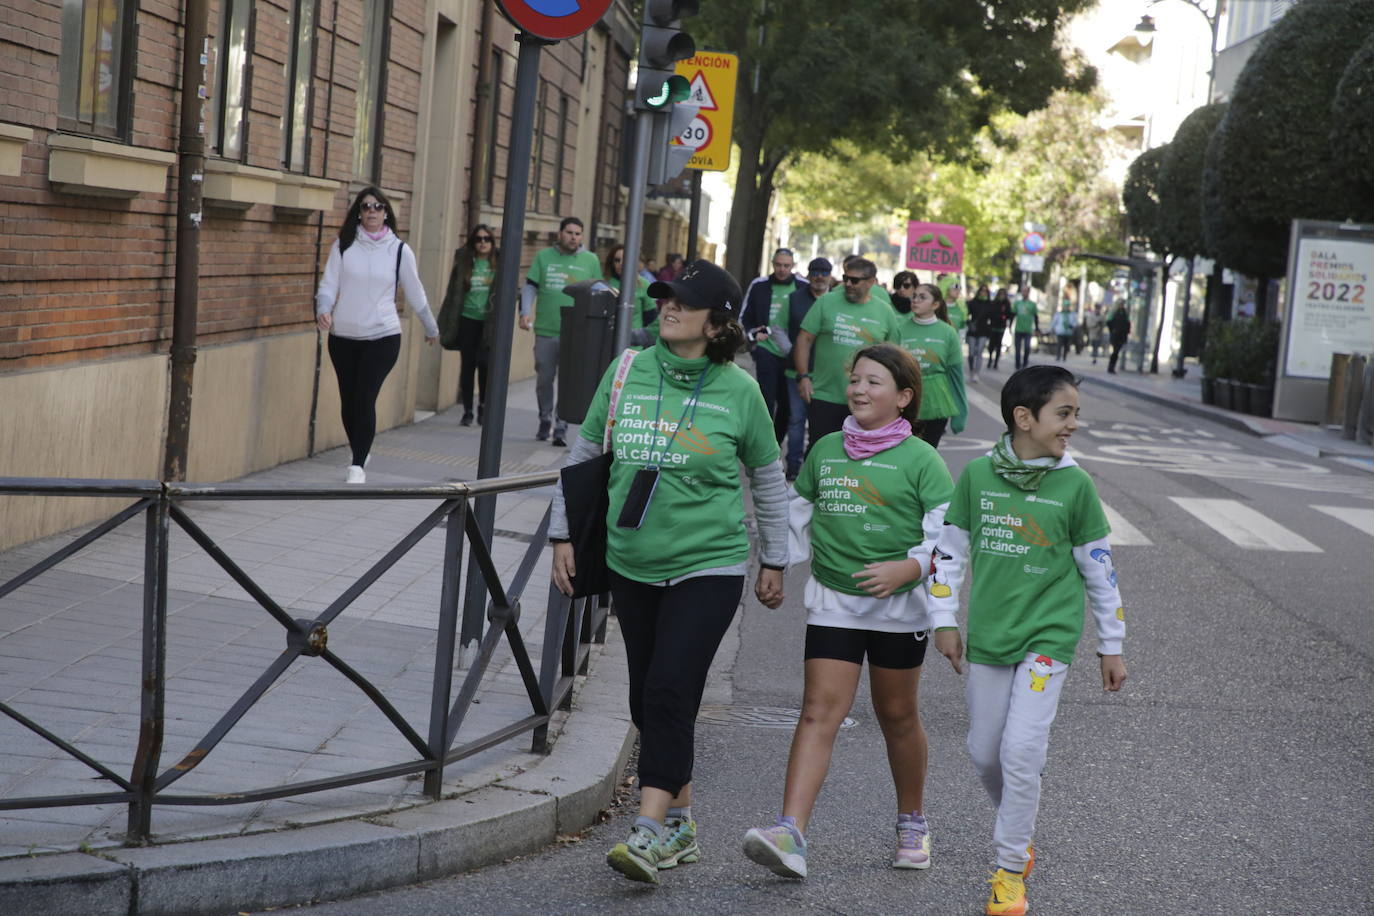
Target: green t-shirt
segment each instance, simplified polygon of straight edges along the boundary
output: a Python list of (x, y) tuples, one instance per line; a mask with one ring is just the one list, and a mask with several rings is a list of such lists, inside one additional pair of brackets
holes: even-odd
[[(887, 289), (876, 283), (871, 288), (870, 293), (870, 297), (881, 301), (890, 306), (892, 305), (891, 295)], [(842, 286), (836, 290), (842, 292)]]
[(1014, 317), (1014, 324), (1013, 329), (1014, 333), (1030, 333), (1034, 330), (1036, 323), (1036, 305), (1032, 301), (1023, 299), (1015, 302), (1012, 306), (1012, 313)]
[[(651, 311), (656, 307), (654, 302), (647, 294), (648, 284), (642, 277), (636, 277), (637, 281), (636, 292), (632, 303), (631, 324), (631, 329), (639, 329), (644, 327), (643, 316), (646, 311)], [(619, 292), (620, 288), (620, 279), (610, 275), (604, 275), (602, 278), (606, 285)]]
[[(790, 280), (783, 283), (779, 283), (770, 281), (770, 304), (766, 324), (771, 327), (787, 325), (789, 313), (788, 302), (790, 296), (797, 288), (796, 283)], [(783, 354), (776, 343), (770, 338), (758, 343), (758, 347), (767, 351), (778, 357), (783, 359)]]
[(910, 318), (899, 323), (900, 344), (917, 358), (921, 371), (922, 391), (918, 417), (923, 420), (955, 417), (960, 414), (959, 402), (948, 374), (951, 367), (961, 372), (963, 356), (962, 346), (957, 333), (951, 325), (938, 319), (932, 324), (920, 324)]
[(951, 324), (957, 331), (962, 329), (968, 324), (968, 310), (961, 299), (957, 302), (947, 302), (947, 309)]
[[(844, 433), (836, 432), (821, 438), (810, 451), (796, 480), (796, 492), (815, 505), (811, 522), (812, 574), (825, 587), (850, 595), (866, 595), (852, 576), (868, 563), (906, 559), (908, 550), (924, 541), (923, 520), (928, 511), (949, 501), (954, 486), (946, 465), (930, 445), (913, 435), (900, 444), (866, 459), (850, 459), (844, 449)], [(898, 593), (909, 591), (919, 583), (914, 581), (899, 588)]]
[[(705, 356), (692, 360), (679, 359), (661, 341), (635, 358), (619, 398), (611, 441), (615, 457), (610, 472), (607, 563), (618, 574), (640, 582), (659, 582), (700, 570), (741, 564), (748, 559), (750, 547), (745, 525), (739, 463), (756, 468), (776, 461), (780, 453), (769, 413), (755, 379), (734, 363), (710, 364)], [(615, 526), (635, 473), (653, 461), (658, 462), (661, 476), (640, 529), (623, 529)], [(605, 372), (581, 427), (581, 437), (600, 445), (618, 360)], [(708, 372), (693, 412), (691, 397), (701, 370)]]
[(969, 600), (967, 654), (970, 663), (1008, 665), (1017, 663), (1030, 651), (1062, 662), (1072, 663), (1084, 622), (1085, 586), (1072, 554), (1072, 547), (1105, 537), (1111, 531), (1092, 480), (1082, 468), (1074, 466), (1052, 470), (1045, 475), (1037, 492), (1022, 491), (996, 475), (986, 455), (969, 463), (959, 478), (945, 521), (969, 531), (972, 586)]
[(602, 273), (601, 265), (593, 253), (583, 250), (567, 255), (556, 247), (548, 247), (537, 254), (527, 273), (527, 278), (538, 285), (535, 309), (534, 333), (541, 336), (558, 337), (561, 329), (561, 309), (572, 306), (572, 298), (563, 292), (565, 286), (586, 280), (600, 278)]
[(462, 316), (477, 320), (485, 320), (489, 309), (493, 270), (489, 258), (479, 258), (474, 260), (469, 291), (464, 298), (461, 310)]
[(819, 297), (803, 319), (801, 329), (817, 336), (814, 345), (813, 396), (821, 400), (839, 404), (847, 403), (845, 394), (849, 376), (849, 360), (856, 349), (883, 341), (899, 342), (898, 327), (899, 315), (886, 303), (873, 296), (864, 304), (851, 304), (845, 299), (843, 290), (836, 289)]

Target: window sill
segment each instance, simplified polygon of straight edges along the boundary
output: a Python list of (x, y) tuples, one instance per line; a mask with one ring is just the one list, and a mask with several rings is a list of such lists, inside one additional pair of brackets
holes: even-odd
[(164, 194), (167, 190), (168, 174), (176, 156), (169, 152), (125, 145), (82, 136), (54, 133), (48, 136), (49, 156), (49, 181), (58, 193), (78, 195), (129, 198), (144, 194)]
[(245, 210), (254, 205), (263, 204), (272, 205), (276, 203), (279, 183), (283, 180), (282, 172), (249, 166), (230, 160), (206, 158), (204, 165), (205, 174), (202, 195), (207, 206), (224, 209)]
[(275, 206), (278, 210), (291, 214), (305, 214), (331, 210), (340, 183), (336, 181), (285, 172), (276, 186)]
[(19, 176), (22, 171), (22, 156), (25, 145), (32, 140), (34, 131), (30, 128), (7, 123), (0, 123), (0, 176), (11, 177)]

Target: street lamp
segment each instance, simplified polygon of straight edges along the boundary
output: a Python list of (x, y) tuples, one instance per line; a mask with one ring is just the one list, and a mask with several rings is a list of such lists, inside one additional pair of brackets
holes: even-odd
[[(1211, 104), (1214, 89), (1220, 16), (1224, 0), (1212, 0), (1210, 13), (1201, 0), (1179, 0), (1198, 11), (1208, 23), (1210, 34), (1210, 53), (1207, 89), (1205, 103)], [(1189, 309), (1193, 276), (1193, 260), (1189, 259), (1182, 318), (1183, 336), (1187, 334)], [(1157, 31), (1153, 17), (1144, 13), (1133, 31), (1142, 34), (1151, 34)], [(1174, 378), (1182, 378), (1186, 374), (1185, 361), (1185, 348), (1181, 339), (1178, 346), (1177, 366), (1171, 371)], [(1151, 0), (1147, 9), (1152, 8), (1163, 0)], [(1156, 348), (1159, 341), (1156, 336)]]

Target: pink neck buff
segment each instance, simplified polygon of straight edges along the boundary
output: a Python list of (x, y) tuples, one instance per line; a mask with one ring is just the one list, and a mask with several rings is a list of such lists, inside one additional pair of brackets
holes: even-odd
[(846, 453), (850, 458), (855, 460), (867, 458), (900, 444), (913, 434), (912, 427), (909, 421), (900, 416), (888, 424), (873, 430), (864, 429), (852, 416), (847, 416), (843, 422), (844, 448)]
[(380, 241), (386, 237), (390, 231), (389, 227), (384, 225), (382, 229), (376, 233), (372, 233), (359, 225), (366, 236), (373, 241)]

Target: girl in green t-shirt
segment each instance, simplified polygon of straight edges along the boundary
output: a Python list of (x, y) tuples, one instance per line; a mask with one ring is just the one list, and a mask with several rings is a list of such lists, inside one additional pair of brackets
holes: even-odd
[(913, 294), (910, 320), (902, 322), (900, 336), (902, 345), (916, 357), (921, 369), (922, 391), (920, 402), (921, 438), (937, 449), (946, 428), (951, 429), (956, 435), (964, 429), (967, 420), (968, 406), (964, 383), (962, 349), (958, 335), (948, 320), (947, 307), (936, 285), (918, 283)]
[[(648, 295), (648, 283), (636, 275), (637, 286), (632, 306), (630, 344), (639, 347), (651, 345), (657, 337), (657, 306)], [(607, 254), (603, 262), (603, 281), (610, 287), (618, 292), (621, 288), (621, 275), (623, 267), (624, 245), (616, 245)]]
[(791, 561), (811, 554), (811, 573), (803, 596), (809, 615), (805, 643), (803, 710), (792, 740), (781, 814), (774, 826), (747, 831), (744, 854), (779, 875), (803, 879), (807, 875), (805, 830), (830, 763), (837, 731), (852, 704), (867, 655), (874, 710), (885, 737), (898, 806), (892, 868), (923, 869), (930, 865), (930, 835), (922, 810), (928, 748), (917, 705), (917, 691), (929, 626), (923, 590), (917, 587), (925, 574), (953, 487), (949, 472), (935, 450), (912, 433), (922, 396), (922, 380), (916, 358), (898, 345), (883, 342), (856, 352), (846, 393), (849, 412), (841, 431), (824, 436), (811, 450), (796, 481), (796, 496), (790, 505)]
[(498, 263), (498, 249), (494, 230), (486, 224), (477, 224), (470, 233), (466, 244), (456, 252), (445, 297), (438, 318), (441, 346), (460, 352), (459, 399), (465, 409), (459, 424), (470, 427), (474, 419), (474, 375), (477, 382), (477, 422), (481, 424), (486, 391), (488, 358), (495, 326), (487, 322), (491, 291)]
[(1083, 631), (1085, 595), (1096, 622), (1102, 684), (1106, 691), (1119, 691), (1127, 675), (1121, 653), (1125, 624), (1108, 535), (1110, 529), (1092, 481), (1067, 452), (1067, 441), (1077, 427), (1078, 402), (1077, 379), (1062, 367), (1037, 365), (1014, 372), (1003, 388), (1000, 405), (1008, 431), (989, 454), (971, 461), (960, 476), (935, 549), (933, 571), (928, 582), (935, 646), (963, 674), (964, 645), (955, 619), (965, 567), (970, 564), (974, 577), (968, 600), (967, 682), (965, 691), (970, 721), (967, 745), (977, 772), (997, 811), (993, 835), (997, 856), (987, 914), (1025, 913), (1025, 880), (1034, 861), (1032, 842), (1050, 730), (1066, 675)]

